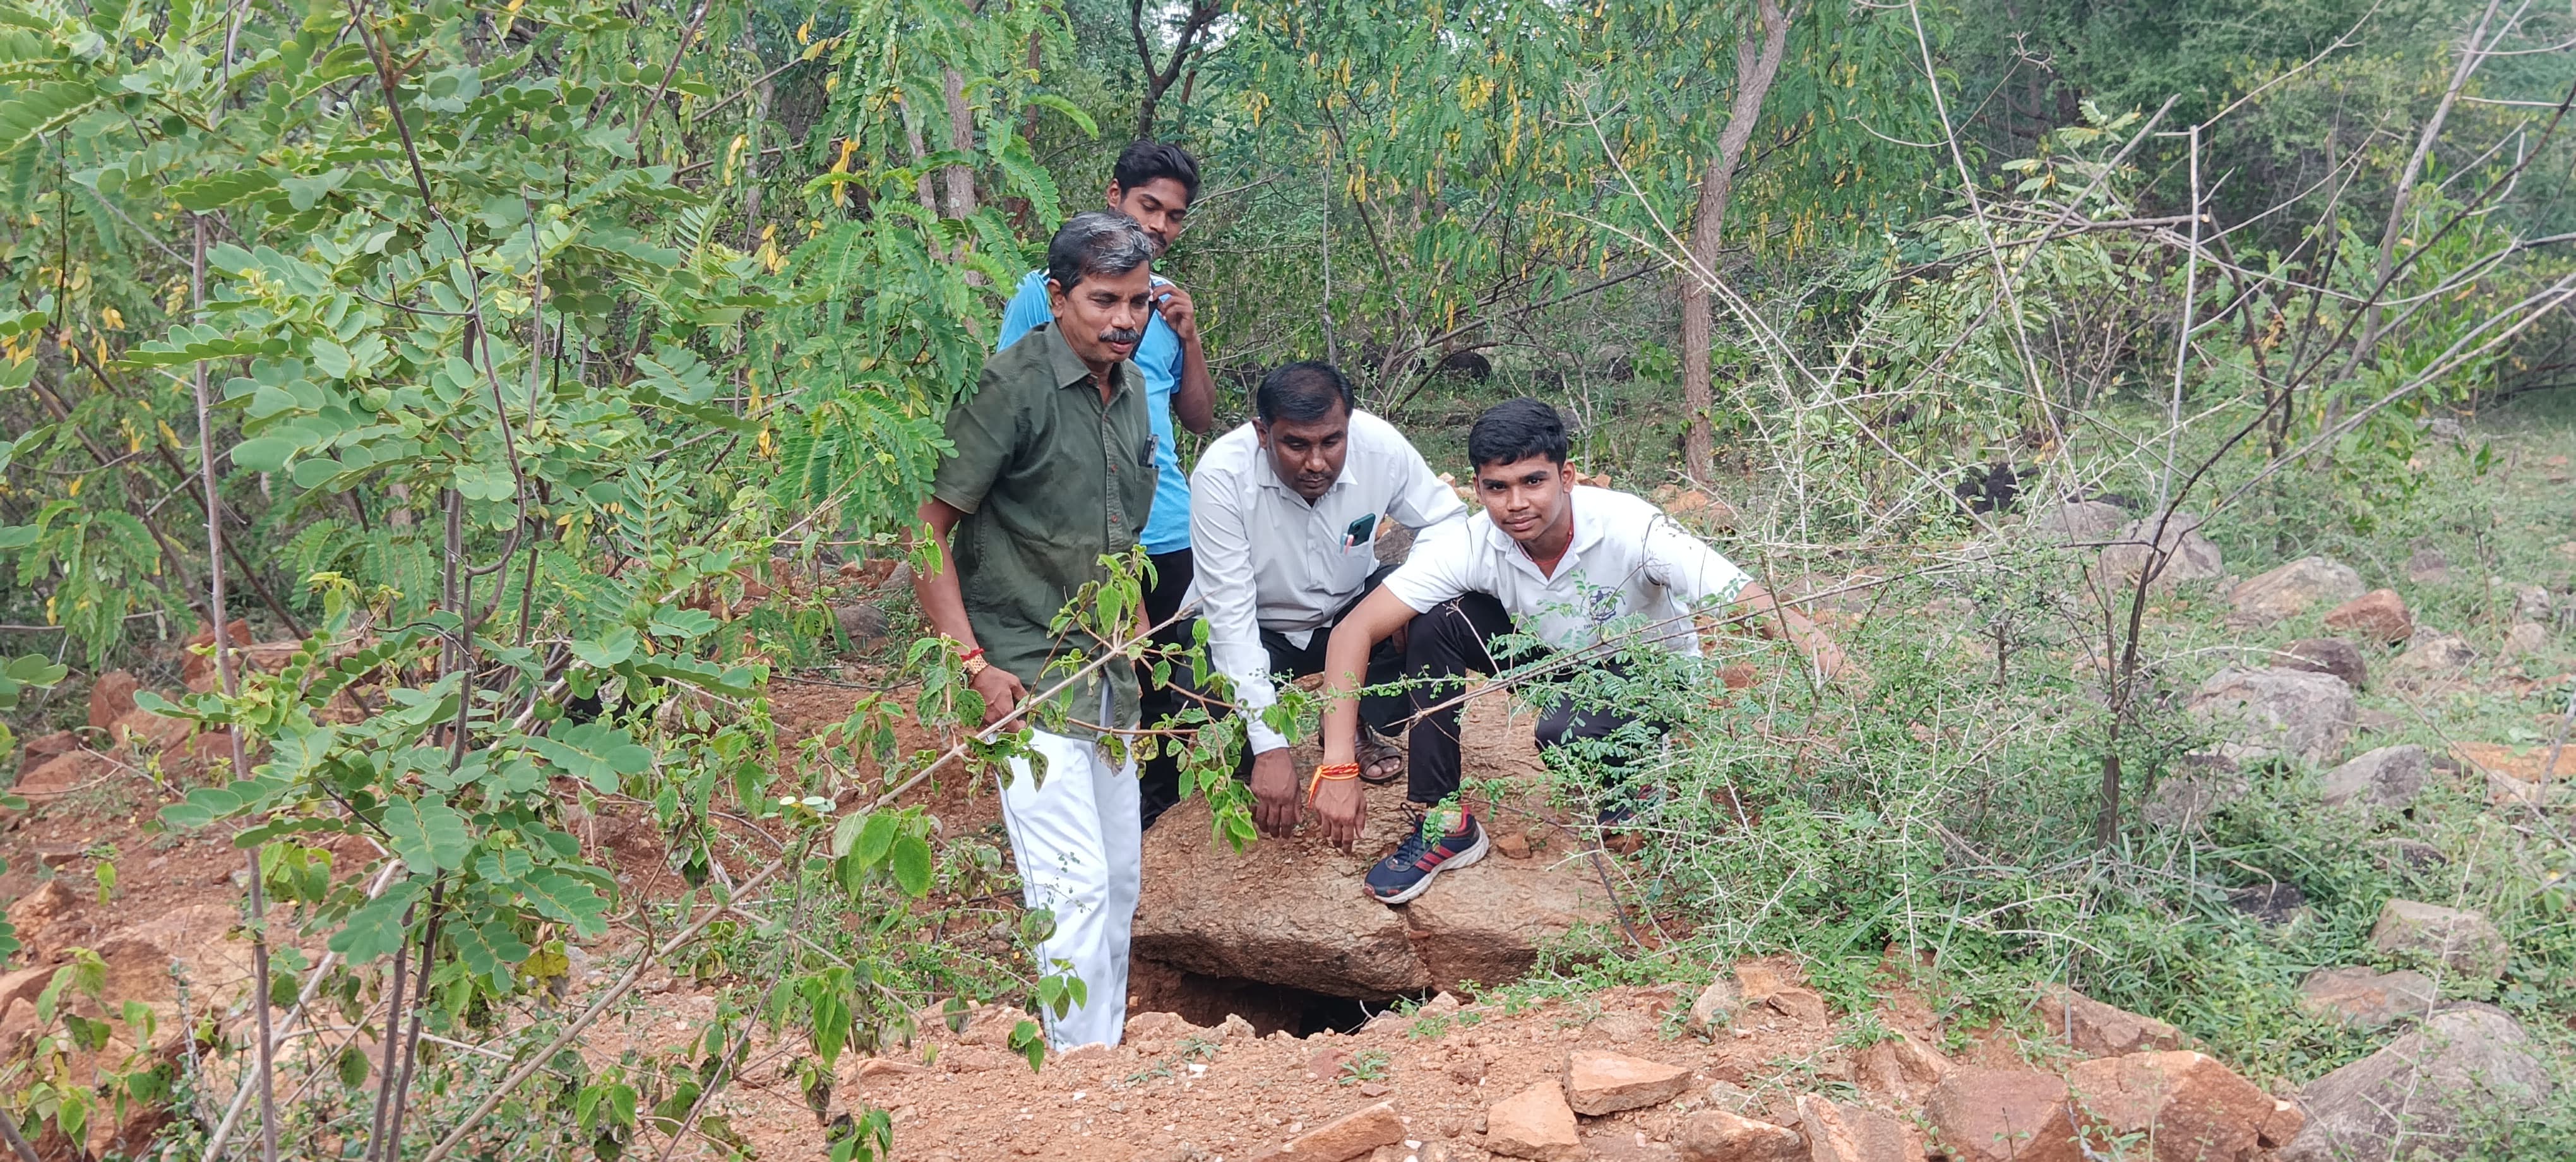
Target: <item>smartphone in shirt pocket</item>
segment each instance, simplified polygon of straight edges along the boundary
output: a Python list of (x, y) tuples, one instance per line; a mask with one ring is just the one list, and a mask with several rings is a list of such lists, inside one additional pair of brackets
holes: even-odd
[(1379, 522), (1378, 516), (1372, 512), (1355, 519), (1346, 527), (1342, 549), (1346, 554), (1353, 549), (1368, 545), (1373, 541), (1376, 528)]

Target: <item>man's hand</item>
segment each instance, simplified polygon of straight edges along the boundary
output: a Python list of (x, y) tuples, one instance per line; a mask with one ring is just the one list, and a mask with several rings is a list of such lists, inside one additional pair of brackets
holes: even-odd
[(1365, 792), (1362, 784), (1356, 779), (1323, 780), (1319, 785), (1314, 803), (1321, 825), (1321, 835), (1328, 842), (1346, 852), (1352, 849), (1360, 836), (1365, 818)]
[(1299, 820), (1301, 806), (1298, 800), (1300, 790), (1290, 748), (1284, 746), (1256, 754), (1250, 776), (1250, 788), (1255, 800), (1253, 815), (1257, 828), (1264, 837), (1285, 838), (1292, 834)]
[(1154, 291), (1154, 304), (1158, 312), (1184, 347), (1194, 346), (1200, 341), (1196, 327), (1194, 304), (1188, 293), (1178, 285), (1166, 282), (1158, 285)]
[(1014, 674), (999, 666), (988, 665), (969, 679), (969, 686), (985, 698), (983, 725), (990, 726), (1016, 708), (1029, 696), (1025, 686)]

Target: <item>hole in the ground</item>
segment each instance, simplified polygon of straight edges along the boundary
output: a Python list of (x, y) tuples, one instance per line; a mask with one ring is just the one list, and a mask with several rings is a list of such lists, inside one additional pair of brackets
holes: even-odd
[(1221, 1025), (1229, 1015), (1243, 1017), (1261, 1037), (1283, 1029), (1299, 1038), (1327, 1031), (1351, 1033), (1404, 998), (1396, 996), (1351, 998), (1242, 978), (1210, 976), (1139, 958), (1130, 967), (1130, 1012), (1173, 1012), (1197, 1026)]

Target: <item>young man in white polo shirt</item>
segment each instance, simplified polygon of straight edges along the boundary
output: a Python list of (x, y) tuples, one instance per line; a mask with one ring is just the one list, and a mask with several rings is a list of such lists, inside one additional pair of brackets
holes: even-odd
[[(1463, 523), (1466, 508), (1395, 427), (1356, 408), (1349, 381), (1328, 363), (1302, 361), (1270, 371), (1256, 391), (1256, 420), (1219, 437), (1202, 455), (1191, 479), (1191, 539), (1211, 661), (1229, 680), (1246, 721), (1248, 778), (1256, 800), (1255, 821), (1264, 833), (1281, 838), (1295, 829), (1300, 807), (1288, 739), (1262, 719), (1277, 699), (1272, 681), (1320, 672), (1327, 633), (1385, 576), (1374, 557), (1377, 531), (1386, 517), (1418, 531)], [(1363, 760), (1390, 781), (1401, 763), (1401, 752), (1374, 736), (1401, 720), (1409, 705), (1401, 694), (1363, 698)], [(1404, 664), (1400, 647), (1381, 643), (1367, 657), (1370, 682), (1393, 682)]]
[[(1624, 648), (1698, 653), (1694, 613), (1734, 604), (1759, 613), (1750, 622), (1764, 636), (1787, 636), (1828, 678), (1846, 668), (1840, 649), (1806, 619), (1778, 603), (1745, 573), (1641, 497), (1572, 483), (1566, 468), (1568, 437), (1553, 407), (1520, 398), (1486, 411), (1470, 429), (1469, 453), (1482, 510), (1463, 524), (1417, 540), (1412, 556), (1335, 628), (1327, 649), (1322, 768), (1316, 774), (1314, 801), (1326, 838), (1346, 848), (1358, 839), (1366, 808), (1353, 761), (1355, 726), (1348, 692), (1361, 688), (1361, 662), (1375, 643), (1406, 627), (1407, 661), (1418, 718), (1411, 734), (1408, 800), (1424, 810), (1450, 799), (1460, 787), (1459, 708), (1450, 704), (1465, 672), (1500, 673), (1489, 643), (1519, 626), (1555, 651), (1596, 646), (1604, 626), (1624, 618), (1644, 625)], [(1401, 904), (1421, 894), (1439, 872), (1481, 859), (1488, 843), (1470, 807), (1462, 803), (1451, 827), (1420, 826), (1367, 876), (1367, 890), (1383, 903)], [(1606, 736), (1633, 720), (1613, 712), (1559, 705), (1543, 714), (1537, 729), (1541, 746)]]

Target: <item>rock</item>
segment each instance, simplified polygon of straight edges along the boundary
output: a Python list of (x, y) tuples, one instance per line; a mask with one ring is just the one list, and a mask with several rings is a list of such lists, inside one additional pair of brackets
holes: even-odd
[[(897, 1079), (928, 1074), (932, 1069), (919, 1063), (879, 1057), (853, 1058), (850, 1068), (844, 1071), (843, 1083), (848, 1084), (880, 1079)], [(1057, 1061), (1062, 1064), (1071, 1054), (1093, 1046), (1083, 1046), (1058, 1055)]]
[[(214, 643), (210, 624), (201, 628), (183, 643), (182, 680), (191, 689), (202, 691), (212, 689), (219, 674), (210, 651), (201, 653)], [(252, 644), (251, 631), (247, 620), (235, 618), (227, 622), (226, 645), (236, 649)]]
[[(1437, 887), (1400, 909), (1408, 941), (1422, 962), (1433, 988), (1458, 989), (1470, 981), (1487, 984), (1514, 981), (1536, 961), (1541, 947), (1556, 941), (1578, 926), (1613, 924), (1615, 914), (1587, 863), (1534, 860), (1525, 862), (1495, 861), (1441, 879)], [(1362, 901), (1372, 907), (1385, 908), (1362, 895)], [(1197, 836), (1204, 844), (1205, 828)]]
[(2367, 687), (2367, 661), (2359, 648), (2343, 638), (2303, 638), (2273, 655), (2271, 664), (2277, 668), (2286, 668), (2333, 675), (2357, 690)]
[(1563, 1077), (1567, 1103), (1575, 1113), (1593, 1116), (1656, 1105), (1673, 1099), (1689, 1088), (1692, 1075), (1690, 1068), (1605, 1052), (1577, 1049), (1569, 1057)]
[(1857, 1135), (1844, 1119), (1842, 1111), (1831, 1101), (1815, 1094), (1804, 1094), (1797, 1098), (1796, 1105), (1801, 1127), (1809, 1147), (1809, 1162), (1863, 1162), (1862, 1147)]
[[(2198, 531), (2202, 520), (2193, 514), (2177, 512), (2163, 522), (2162, 534), (2154, 542), (2166, 555), (2150, 584), (2161, 586), (2218, 579), (2226, 574), (2223, 557), (2216, 545)], [(2153, 564), (2148, 538), (2157, 527), (2158, 517), (2147, 517), (2123, 527), (2117, 541), (2103, 550), (2101, 561), (2106, 571), (2126, 583), (2133, 583), (2136, 577)]]
[(2114, 1056), (2152, 1050), (2179, 1049), (2182, 1037), (2175, 1027), (2156, 1019), (2116, 1008), (2058, 984), (2043, 987), (2037, 1011), (2045, 1027), (2079, 1053), (2101, 1056)]
[(2545, 1066), (2531, 1053), (2529, 1036), (2511, 1018), (2489, 1007), (2465, 1007), (2440, 1013), (2376, 1053), (2319, 1077), (2300, 1092), (2306, 1125), (2277, 1154), (2281, 1162), (2329, 1162), (2357, 1158), (2457, 1158), (2477, 1144), (2459, 1135), (2479, 1118), (2541, 1109), (2555, 1088)]
[(90, 749), (76, 749), (23, 770), (11, 791), (22, 796), (38, 798), (63, 794), (99, 782), (117, 769), (117, 762), (110, 757)]
[(2419, 635), (2413, 639), (2408, 649), (2390, 663), (2391, 668), (2418, 673), (2439, 673), (2464, 669), (2478, 658), (2478, 652), (2466, 640), (2456, 635), (2436, 632), (2428, 635)]
[(90, 690), (88, 721), (93, 729), (106, 730), (125, 714), (136, 709), (134, 695), (142, 686), (140, 680), (129, 671), (115, 670), (99, 677)]
[(2315, 969), (2302, 981), (2300, 1005), (2307, 1012), (2334, 1017), (2349, 1025), (2366, 1030), (2382, 1027), (2403, 1018), (2419, 1018), (2428, 1013), (2439, 994), (2431, 978), (2409, 969), (2382, 973), (2366, 967), (2350, 966)]
[[(1240, 854), (1210, 845), (1208, 808), (1198, 799), (1180, 804), (1142, 838), (1143, 887), (1131, 938), (1132, 955), (1200, 974), (1286, 985), (1333, 995), (1376, 1000), (1474, 981), (1492, 985), (1515, 979), (1535, 961), (1540, 948), (1581, 924), (1611, 924), (1615, 915), (1589, 865), (1491, 859), (1442, 878), (1431, 891), (1402, 907), (1390, 908), (1364, 895), (1358, 877), (1410, 825), (1399, 793), (1372, 793), (1360, 850), (1346, 856), (1308, 834), (1254, 845)], [(1540, 769), (1527, 722), (1513, 723), (1501, 699), (1480, 699), (1468, 711), (1468, 771), (1477, 777), (1497, 773), (1478, 764), (1526, 761), (1531, 772)], [(1480, 738), (1507, 739), (1515, 750), (1499, 755)], [(1312, 762), (1311, 749), (1300, 746), (1300, 762)]]
[(2142, 817), (2155, 826), (2187, 828), (2200, 825), (2218, 811), (2244, 798), (2252, 788), (2233, 761), (2213, 753), (2185, 754), (2180, 769), (2160, 777), (2141, 808)]
[(1681, 1162), (1802, 1162), (1809, 1154), (1797, 1130), (1747, 1118), (1717, 1108), (1692, 1114), (1685, 1121), (1675, 1141)]
[(2445, 866), (2448, 860), (2437, 846), (2420, 841), (2402, 838), (2389, 838), (2373, 845), (2380, 851), (2380, 863), (2391, 870), (2396, 870), (2400, 867), (2413, 871), (2425, 871)]
[(2096, 500), (2070, 501), (2036, 518), (2030, 526), (2054, 543), (2094, 544), (2109, 541), (2129, 522), (2129, 515), (2116, 505)]
[(2550, 632), (2544, 624), (2534, 621), (2522, 621), (2508, 628), (2503, 645), (2503, 652), (2506, 656), (2522, 658), (2534, 658), (2546, 655), (2550, 647)]
[(2272, 882), (2233, 889), (2227, 893), (2229, 908), (2268, 926), (2289, 923), (2309, 914), (2303, 891), (2291, 884)]
[(50, 952), (55, 950), (38, 939), (44, 932), (58, 923), (69, 919), (81, 908), (82, 900), (59, 879), (48, 879), (7, 907), (6, 917), (22, 941), (41, 951)]
[(2238, 584), (2227, 595), (2238, 620), (2256, 624), (2270, 624), (2304, 612), (2313, 607), (2346, 602), (2363, 596), (2366, 589), (2358, 574), (2349, 567), (2324, 557), (2312, 556), (2290, 562)]
[(2425, 586), (2436, 586), (2446, 584), (2451, 580), (2450, 566), (2446, 556), (2438, 550), (2428, 547), (2419, 547), (2411, 554), (2404, 567), (2409, 580), (2415, 584)]
[(70, 731), (58, 731), (30, 739), (23, 745), (20, 766), (21, 771), (32, 770), (54, 759), (82, 748), (80, 735)]
[(1561, 1085), (1555, 1080), (1542, 1081), (1491, 1107), (1486, 1116), (1485, 1149), (1497, 1155), (1541, 1162), (1560, 1162), (1581, 1157), (1583, 1153), (1573, 1110), (1567, 1105)]
[(1513, 860), (1527, 860), (1533, 852), (1527, 834), (1523, 831), (1498, 828), (1489, 832), (1491, 844), (1496, 854)]
[(2493, 743), (2462, 742), (2453, 744), (2452, 755), (2482, 773), (2505, 776), (2519, 781), (2535, 783), (2547, 781), (2576, 779), (2576, 742), (2561, 748), (2555, 764), (2544, 770), (2549, 761), (2550, 746), (2546, 743), (2521, 748)]
[(2370, 640), (2393, 644), (2410, 638), (2414, 631), (2412, 614), (2402, 599), (2391, 589), (2376, 589), (2342, 604), (2327, 613), (2323, 622), (2330, 628), (2352, 631)]
[(2386, 902), (2370, 935), (2370, 944), (2382, 952), (2440, 962), (2452, 970), (2478, 979), (2493, 980), (2501, 976), (2509, 957), (2509, 946), (2500, 931), (2481, 913), (2414, 901), (2392, 899)]
[(2303, 671), (2230, 667), (2217, 672), (2199, 686), (2187, 705), (2190, 714), (2230, 735), (2218, 748), (2219, 755), (2241, 763), (2279, 756), (2320, 765), (2341, 753), (2356, 719), (2353, 689), (2339, 677)]
[(1380, 1147), (1398, 1144), (1405, 1139), (1405, 1127), (1391, 1102), (1382, 1101), (1336, 1119), (1292, 1139), (1285, 1148), (1256, 1156), (1271, 1162), (1343, 1162), (1366, 1155)]
[(2513, 597), (2513, 616), (2515, 620), (2524, 622), (2545, 623), (2551, 620), (2555, 603), (2549, 590), (2542, 586), (2533, 584), (2511, 584), (2506, 587)]
[(1866, 1107), (1837, 1104), (1819, 1095), (1802, 1095), (1796, 1103), (1810, 1143), (1809, 1162), (1921, 1162), (1927, 1152), (1922, 1132), (1911, 1124)]
[(1935, 1129), (1936, 1143), (1953, 1162), (2081, 1162), (2082, 1154), (2068, 1110), (2068, 1084), (2053, 1075), (2026, 1070), (1962, 1069), (1953, 1071), (1932, 1089), (1925, 1111)]
[(196, 724), (188, 719), (165, 717), (146, 710), (137, 709), (119, 718), (111, 729), (111, 736), (121, 745), (147, 748), (164, 752), (178, 750), (196, 733)]
[(2326, 775), (2321, 785), (2322, 799), (2328, 806), (2356, 805), (2401, 809), (2420, 794), (2430, 770), (2430, 755), (2421, 745), (2405, 744), (2375, 749), (2349, 760)]
[(1722, 976), (1715, 979), (1699, 993), (1689, 1009), (1686, 1026), (1691, 1033), (1712, 1036), (1730, 1026), (1741, 1003), (1740, 994), (1734, 981)]
[(1829, 1023), (1829, 1015), (1824, 1001), (1816, 992), (1802, 988), (1783, 988), (1774, 991), (1764, 998), (1764, 1006), (1800, 1025), (1819, 1026)]
[(876, 606), (861, 603), (832, 606), (832, 610), (841, 632), (854, 650), (865, 650), (878, 642), (888, 630), (890, 622), (887, 615)]
[(1746, 1005), (1763, 1003), (1774, 993), (1788, 986), (1786, 979), (1775, 968), (1756, 962), (1745, 962), (1735, 967), (1735, 981), (1739, 996)]
[(2212, 1058), (2191, 1051), (2162, 1051), (2103, 1058), (2076, 1064), (2068, 1071), (2067, 1084), (2080, 1112), (2087, 1137), (2108, 1153), (2117, 1139), (2135, 1135), (2156, 1162), (2240, 1162), (2258, 1153), (2263, 1129), (2276, 1114), (2276, 1099)]
[(1886, 1096), (1905, 1104), (1914, 1103), (1953, 1068), (1952, 1064), (1935, 1049), (1910, 1033), (1898, 1032), (1894, 1036), (1879, 1041), (1862, 1050), (1857, 1059), (1858, 1082), (1863, 1091)]

